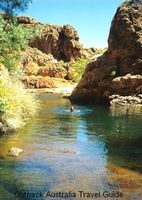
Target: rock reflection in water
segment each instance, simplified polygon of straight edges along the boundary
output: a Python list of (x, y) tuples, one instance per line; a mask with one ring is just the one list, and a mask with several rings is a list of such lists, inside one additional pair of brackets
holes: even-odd
[[(40, 190), (44, 192), (49, 190), (54, 191), (72, 191), (76, 192), (80, 190), (93, 192), (98, 190), (102, 191), (106, 190), (110, 191), (115, 190), (122, 190), (126, 195), (126, 199), (133, 199), (132, 194), (134, 195), (134, 198), (141, 194), (140, 190), (142, 161), (141, 156), (142, 151), (141, 144), (142, 137), (141, 133), (142, 127), (141, 122), (142, 118), (139, 116), (112, 116), (109, 109), (105, 107), (84, 107), (76, 105), (76, 109), (81, 111), (77, 113), (70, 113), (65, 111), (69, 109), (70, 101), (63, 99), (58, 95), (48, 94), (40, 94), (39, 98), (41, 101), (41, 109), (37, 118), (30, 124), (22, 130), (13, 135), (5, 136), (0, 142), (0, 175), (1, 179), (0, 186), (0, 195), (1, 199), (12, 199), (15, 190), (21, 191), (26, 190), (33, 192)], [(23, 154), (17, 158), (9, 157), (7, 155), (8, 149), (14, 145), (24, 150)], [(126, 186), (134, 184), (133, 188)], [(127, 178), (133, 176), (133, 180)]]
[(117, 116), (138, 116), (138, 115), (142, 116), (142, 105), (125, 105), (127, 106), (121, 105), (123, 106), (119, 105), (112, 105), (110, 108), (110, 112), (112, 116), (116, 117)]

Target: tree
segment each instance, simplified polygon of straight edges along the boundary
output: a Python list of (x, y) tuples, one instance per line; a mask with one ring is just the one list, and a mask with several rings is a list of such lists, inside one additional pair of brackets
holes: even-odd
[(21, 25), (17, 23), (16, 19), (11, 21), (9, 19), (9, 23), (1, 17), (0, 18), (0, 63), (3, 63), (5, 66), (9, 71), (17, 69), (16, 68), (16, 64), (21, 58), (21, 51), (24, 50), (28, 43), (30, 38), (33, 36), (32, 30)]
[(28, 7), (30, 2), (31, 4), (32, 2), (32, 0), (0, 0), (0, 10), (8, 17), (10, 17), (16, 15), (20, 12), (22, 12), (26, 10)]
[(40, 35), (42, 31), (42, 27), (40, 26), (38, 26), (32, 29), (32, 27), (26, 27), (19, 23), (16, 18), (10, 19), (8, 21), (3, 19), (3, 17), (0, 17), (0, 63), (3, 63), (6, 68), (10, 71), (15, 71), (17, 68), (17, 63), (18, 63), (22, 60), (22, 56), (21, 52), (27, 47), (30, 40), (38, 35)]

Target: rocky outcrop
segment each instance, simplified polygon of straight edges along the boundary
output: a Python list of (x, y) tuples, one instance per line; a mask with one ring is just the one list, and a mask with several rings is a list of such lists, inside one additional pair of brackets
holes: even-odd
[[(43, 24), (35, 20), (35, 19), (23, 16), (16, 17), (16, 18), (24, 29), (30, 29), (31, 31), (32, 39), (30, 39), (28, 48), (24, 49), (22, 61), (18, 63), (17, 66), (23, 70), (20, 70), (26, 74), (22, 78), (23, 83), (28, 87), (33, 88), (50, 88), (55, 86), (53, 78), (61, 78), (67, 80), (74, 80), (74, 74), (76, 70), (73, 65), (75, 61), (82, 57), (86, 59), (90, 58), (96, 53), (97, 49), (92, 48), (88, 49), (84, 49), (82, 45), (81, 45), (79, 41), (79, 37), (76, 30), (72, 26), (68, 25), (64, 25), (63, 27), (55, 25), (51, 25)], [(6, 20), (7, 20), (4, 15), (1, 16)]]
[[(134, 0), (123, 4), (118, 8), (113, 20), (110, 31), (108, 42), (108, 50), (101, 56), (96, 59), (92, 60), (88, 65), (83, 75), (81, 80), (76, 88), (71, 95), (70, 99), (76, 101), (80, 101), (100, 103), (109, 103), (109, 96), (114, 94), (129, 95), (132, 93), (141, 93), (142, 84), (141, 80), (142, 70), (142, 4), (140, 0), (135, 1)], [(126, 76), (124, 75), (131, 74), (124, 78), (114, 79), (117, 77)], [(132, 75), (136, 75), (138, 74), (140, 75), (134, 77), (128, 78)]]
[(37, 76), (31, 75), (33, 76), (28, 76), (24, 77), (24, 79), (22, 80), (24, 84), (26, 87), (27, 88), (53, 88), (55, 87), (54, 80), (53, 82), (52, 78), (48, 77)]
[[(82, 58), (77, 61), (73, 61), (67, 62), (59, 61), (54, 58), (53, 55), (49, 54), (43, 53), (39, 50), (35, 48), (28, 47), (25, 50), (22, 54), (22, 59), (20, 69), (21, 67), (23, 72), (22, 80), (26, 87), (27, 88), (47, 88), (58, 87), (61, 81), (62, 82), (71, 81), (75, 81), (75, 75), (77, 72), (77, 68), (81, 65), (85, 66), (84, 62), (87, 63), (89, 59), (85, 58)], [(89, 55), (91, 57), (93, 54), (91, 49), (88, 53), (88, 57)], [(59, 79), (59, 84), (57, 84), (57, 79)], [(78, 73), (82, 73), (80, 72), (78, 72)]]
[(140, 94), (142, 93), (142, 75), (132, 75), (128, 74), (125, 76), (123, 76), (115, 78), (112, 81), (112, 83), (110, 87), (111, 93), (116, 94), (116, 93), (122, 95), (127, 95), (125, 96), (129, 95)]
[(60, 61), (58, 61), (50, 54), (46, 55), (48, 54), (43, 53), (37, 49), (35, 48), (28, 47), (23, 53), (22, 70), (25, 74), (22, 78), (23, 83), (25, 84), (26, 88), (51, 88), (56, 87), (56, 83), (54, 83), (54, 78), (62, 78), (64, 79), (67, 75), (67, 71), (65, 67), (64, 68), (64, 63)]
[(22, 24), (26, 24), (24, 25), (28, 24), (32, 24), (30, 25), (35, 24), (39, 24), (39, 22), (38, 22), (33, 18), (31, 18), (23, 16), (19, 16), (18, 18), (18, 22)]
[(38, 75), (43, 76), (43, 77), (46, 76), (58, 78), (65, 78), (67, 76), (67, 72), (64, 67), (61, 67), (57, 65), (52, 64), (51, 66), (49, 65), (46, 67), (40, 67), (40, 69), (38, 71)]
[(62, 27), (50, 25), (45, 25), (47, 26), (44, 26), (42, 34), (39, 36), (38, 36), (31, 41), (30, 44), (31, 47), (34, 47), (40, 50), (44, 53), (49, 54), (49, 53), (53, 55), (57, 60), (61, 60), (68, 61), (75, 60), (81, 57), (83, 49), (82, 45), (80, 44), (78, 35), (75, 29), (69, 25), (66, 25)]
[(59, 62), (52, 56), (54, 55), (42, 53), (41, 51), (35, 48), (32, 48), (28, 47), (28, 49), (27, 47), (23, 53), (23, 65), (25, 60), (27, 62), (24, 64), (28, 64), (30, 60), (31, 61), (34, 62), (39, 66), (45, 66), (50, 62), (55, 63)]
[(79, 37), (76, 30), (71, 26), (69, 25), (60, 26), (54, 25), (42, 24), (31, 18), (20, 16), (22, 17), (18, 17), (19, 22), (25, 26), (29, 26), (36, 30), (39, 26), (42, 31), (40, 31), (39, 35), (32, 39), (33, 40), (29, 42), (29, 46), (33, 47), (38, 49), (44, 53), (48, 54), (52, 54), (57, 60), (61, 60), (68, 61), (75, 60), (82, 56), (82, 55), (84, 51), (83, 47), (79, 41)]
[(114, 95), (110, 96), (110, 101), (111, 99), (110, 104), (115, 106), (120, 105), (128, 105), (126, 106), (135, 105), (141, 105), (142, 103), (142, 95), (140, 94), (136, 96), (126, 96)]

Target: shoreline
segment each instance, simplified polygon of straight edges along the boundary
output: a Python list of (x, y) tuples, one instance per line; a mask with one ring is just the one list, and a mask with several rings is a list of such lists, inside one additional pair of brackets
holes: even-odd
[(73, 83), (71, 84), (65, 84), (62, 86), (54, 88), (41, 88), (35, 89), (37, 88), (31, 89), (26, 89), (28, 92), (37, 94), (38, 93), (51, 93), (58, 94), (62, 94), (62, 95), (67, 97), (70, 96), (75, 87), (76, 87), (77, 83)]

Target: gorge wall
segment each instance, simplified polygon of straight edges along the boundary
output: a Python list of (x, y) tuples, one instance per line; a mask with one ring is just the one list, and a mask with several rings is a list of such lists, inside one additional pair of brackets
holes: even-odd
[[(109, 103), (109, 97), (114, 94), (125, 95), (139, 94), (142, 93), (142, 45), (142, 2), (139, 0), (132, 0), (134, 1), (125, 2), (118, 8), (111, 25), (110, 32), (108, 40), (108, 50), (101, 56), (96, 59), (91, 61), (88, 65), (78, 85), (73, 92), (70, 98), (72, 101), (83, 102), (105, 103)], [(135, 74), (137, 76), (131, 76)]]

